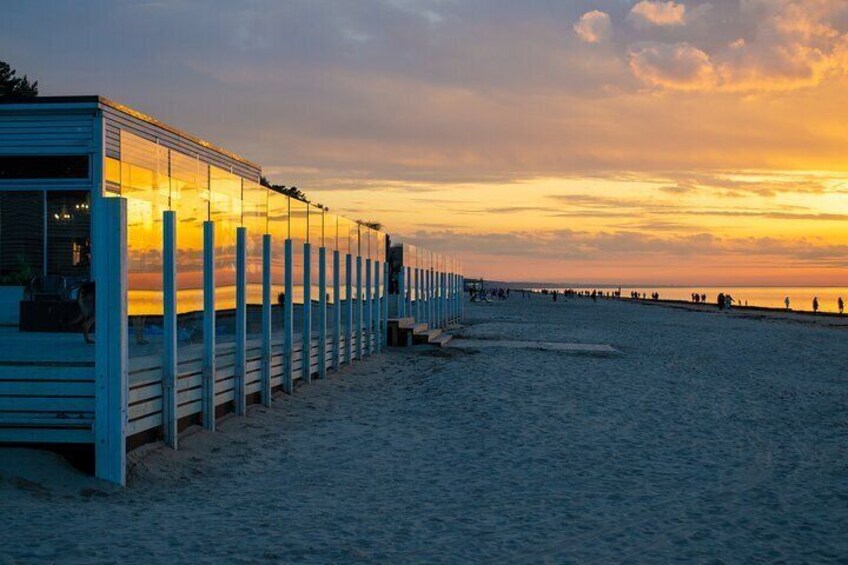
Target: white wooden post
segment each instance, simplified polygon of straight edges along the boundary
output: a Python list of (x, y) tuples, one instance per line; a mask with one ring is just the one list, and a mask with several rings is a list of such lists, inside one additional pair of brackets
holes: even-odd
[(356, 322), (355, 326), (356, 338), (355, 358), (361, 360), (363, 356), (364, 341), (363, 336), (363, 311), (362, 288), (363, 284), (362, 275), (362, 257), (357, 254), (356, 261)]
[[(405, 302), (405, 311), (409, 314), (407, 315), (412, 315), (413, 308), (412, 299), (413, 298), (412, 285), (407, 282), (406, 289), (407, 291), (404, 298)], [(405, 277), (407, 281), (412, 281), (412, 271), (411, 267), (406, 266), (402, 268), (405, 272)]]
[(341, 322), (341, 308), (342, 308), (340, 296), (340, 254), (338, 250), (333, 250), (333, 292), (334, 296), (333, 319), (333, 361), (332, 365), (334, 370), (339, 370), (341, 358), (341, 335), (342, 331)]
[(428, 281), (429, 290), (428, 294), (429, 310), (428, 314), (429, 318), (429, 325), (431, 328), (436, 326), (436, 312), (435, 308), (436, 304), (435, 281), (435, 270), (431, 267), (428, 271), (429, 283)]
[(163, 399), (163, 428), (165, 445), (177, 450), (177, 321), (176, 302), (177, 298), (176, 285), (176, 211), (163, 211), (163, 346), (162, 377)]
[(445, 272), (439, 272), (440, 292), (440, 325), (444, 330), (447, 326), (447, 286), (446, 282), (447, 280)]
[(384, 262), (383, 266), (383, 270), (384, 292), (382, 302), (382, 310), (381, 314), (382, 318), (382, 328), (381, 339), (384, 339), (383, 343), (386, 344), (388, 337), (389, 302), (389, 266), (388, 262)]
[(365, 258), (365, 297), (364, 306), (365, 310), (364, 317), (364, 340), (363, 355), (369, 355), (372, 351), (373, 310), (372, 281), (372, 267), (370, 258)]
[(345, 349), (345, 362), (349, 364), (353, 358), (353, 348), (352, 343), (354, 323), (353, 322), (353, 292), (352, 275), (353, 261), (352, 256), (349, 252), (346, 256), (346, 296), (347, 298), (346, 303), (347, 317), (345, 325), (346, 340)]
[(303, 246), (303, 303), (302, 314), (303, 318), (302, 323), (302, 348), (301, 357), (302, 361), (301, 374), (302, 381), (305, 383), (310, 383), (312, 374), (311, 363), (312, 325), (311, 274), (311, 244), (307, 242)]
[(246, 274), (246, 228), (237, 226), (236, 233), (236, 294), (235, 349), (234, 384), (234, 402), (236, 415), (244, 416), (246, 412)]
[(455, 320), (455, 305), (456, 283), (456, 275), (452, 272), (449, 276), (449, 286), (450, 290), (449, 299), (449, 315), (451, 325)]
[(422, 320), (422, 293), (421, 270), (420, 268), (415, 268), (415, 293), (414, 316), (416, 324)]
[(215, 222), (206, 220), (203, 225), (204, 239), (203, 263), (204, 299), (204, 349), (202, 385), (202, 416), (204, 429), (215, 430), (215, 411), (216, 407), (215, 396), (216, 372), (216, 327), (215, 264)]
[(93, 199), (95, 207), (93, 227), (94, 277), (98, 302), (95, 315), (95, 420), (94, 424), (95, 446), (95, 473), (98, 478), (124, 485), (126, 477), (126, 445), (128, 382), (127, 248), (126, 200), (122, 198), (106, 198), (98, 197)]
[(284, 244), (284, 267), (285, 271), (284, 278), (283, 331), (284, 348), (283, 353), (284, 362), (283, 367), (282, 385), (285, 392), (289, 394), (293, 394), (293, 362), (292, 358), (293, 354), (293, 301), (292, 297), (293, 291), (293, 272), (292, 240), (287, 238)]
[(272, 287), (271, 266), (272, 238), (271, 234), (263, 234), (263, 242), (262, 251), (263, 255), (262, 266), (262, 344), (261, 393), (263, 406), (270, 407), (272, 402), (271, 387), (271, 347), (272, 325)]
[(319, 281), (319, 311), (318, 322), (319, 326), (318, 331), (319, 336), (318, 377), (325, 378), (327, 371), (326, 355), (327, 343), (327, 301), (326, 266), (326, 247), (319, 247), (319, 270), (318, 275)]
[(374, 298), (372, 320), (373, 326), (374, 346), (376, 353), (380, 354), (382, 347), (382, 341), (383, 337), (382, 326), (381, 287), (381, 265), (379, 261), (374, 261)]
[(464, 276), (460, 276), (460, 286), (461, 290), (460, 295), (460, 319), (464, 318), (465, 303), (464, 298)]
[(406, 292), (406, 282), (407, 284), (405, 273), (406, 270), (402, 265), (398, 274), (398, 285), (397, 304), (398, 318), (403, 318), (407, 316), (406, 309), (407, 305)]

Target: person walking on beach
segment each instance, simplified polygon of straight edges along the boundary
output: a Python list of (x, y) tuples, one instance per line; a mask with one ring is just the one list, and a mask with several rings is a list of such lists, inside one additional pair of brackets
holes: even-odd
[(819, 308), (819, 303), (817, 297), (814, 297), (812, 302), (813, 312), (816, 314)]
[(719, 293), (717, 297), (717, 303), (719, 307), (720, 310), (723, 310), (725, 306), (725, 297), (724, 293)]
[(842, 297), (840, 296), (837, 301), (838, 309), (839, 314), (842, 315), (844, 311), (844, 302)]
[(784, 300), (785, 308), (787, 311), (790, 310), (790, 299), (787, 295)]

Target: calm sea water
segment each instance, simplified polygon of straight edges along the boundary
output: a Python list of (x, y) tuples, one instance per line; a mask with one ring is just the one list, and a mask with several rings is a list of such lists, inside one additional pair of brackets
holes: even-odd
[[(790, 287), (786, 288), (770, 287), (621, 287), (623, 297), (627, 297), (633, 291), (650, 295), (654, 292), (660, 293), (660, 299), (683, 300), (689, 301), (693, 293), (706, 294), (708, 303), (715, 304), (717, 295), (722, 292), (730, 294), (738, 304), (752, 306), (783, 308), (786, 295), (790, 298), (790, 309), (802, 311), (812, 311), (812, 299), (817, 296), (819, 303), (819, 310), (825, 312), (838, 312), (837, 299), (841, 296), (848, 306), (848, 287)], [(591, 292), (592, 288), (582, 287), (573, 287), (574, 290), (587, 290)], [(606, 292), (619, 288), (595, 287)]]

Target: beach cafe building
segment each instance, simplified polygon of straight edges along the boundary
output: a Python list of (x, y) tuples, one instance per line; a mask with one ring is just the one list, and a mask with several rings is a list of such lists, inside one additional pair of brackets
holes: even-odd
[[(182, 429), (195, 424), (211, 430), (224, 413), (244, 414), (249, 403), (270, 405), (274, 391), (293, 392), (296, 382), (307, 382), (384, 348), (390, 316), (418, 314), (433, 327), (446, 327), (461, 318), (462, 276), (458, 260), (410, 247), (396, 265), (389, 265), (389, 235), (261, 186), (259, 165), (103, 97), (83, 96), (0, 102), (0, 444), (47, 444), (90, 454), (98, 477), (124, 484), (127, 452), (141, 444), (161, 439), (175, 449)], [(79, 334), (93, 323), (90, 345)]]

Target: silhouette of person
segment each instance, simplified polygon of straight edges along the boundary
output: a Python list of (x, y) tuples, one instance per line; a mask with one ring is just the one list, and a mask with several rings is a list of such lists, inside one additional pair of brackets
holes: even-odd
[(814, 297), (812, 303), (812, 305), (814, 313), (818, 312), (819, 307), (818, 297)]
[(840, 296), (837, 301), (838, 309), (840, 315), (843, 314), (844, 310), (844, 302), (842, 297)]
[(786, 310), (790, 310), (790, 299), (787, 295), (784, 300), (785, 308)]

